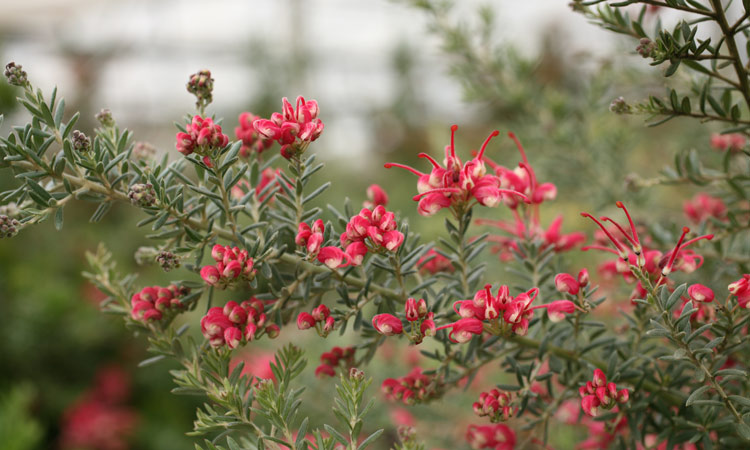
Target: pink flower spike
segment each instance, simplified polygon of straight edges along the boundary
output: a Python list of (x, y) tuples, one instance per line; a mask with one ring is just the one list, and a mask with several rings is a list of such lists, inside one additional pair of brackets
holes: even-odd
[(491, 132), (491, 133), (486, 139), (481, 148), (476, 158), (476, 159), (481, 160), (486, 149), (491, 139), (499, 135), (499, 130), (495, 130)]
[(525, 153), (524, 149), (519, 140), (513, 132), (508, 132), (508, 135), (515, 143), (521, 156), (524, 163), (528, 164), (528, 160)]
[(389, 169), (393, 167), (396, 167), (404, 169), (418, 176), (424, 176), (428, 174), (426, 174), (406, 165), (398, 163), (388, 163), (384, 164), (385, 169)]
[(446, 159), (449, 159), (449, 157), (455, 159), (455, 133), (459, 127), (455, 124), (451, 126), (450, 151), (450, 156), (447, 151), (446, 154)]
[(671, 273), (673, 264), (676, 257), (681, 247), (683, 241), (686, 235), (690, 230), (688, 227), (683, 227), (682, 233), (675, 247), (670, 254), (669, 258), (667, 263), (662, 270), (662, 276), (667, 276)]
[[(614, 245), (617, 249), (619, 256), (623, 259), (627, 260), (628, 254), (627, 250), (624, 247), (606, 228), (601, 222), (590, 214), (582, 211), (581, 216), (589, 218), (595, 222)], [(589, 248), (594, 248), (593, 246), (589, 246)]]
[(639, 254), (642, 249), (637, 232), (637, 230), (629, 212), (625, 206), (621, 201), (617, 201), (616, 206), (624, 211), (628, 219), (631, 228), (632, 236), (634, 243), (634, 253)]
[(372, 322), (373, 326), (377, 332), (386, 336), (391, 336), (401, 334), (403, 330), (403, 327), (400, 319), (395, 316), (385, 313), (387, 314), (381, 314), (374, 316)]
[(605, 221), (612, 223), (625, 237), (633, 246), (634, 252), (637, 244), (635, 240), (626, 232), (620, 224), (616, 222), (612, 219), (606, 216), (602, 216), (604, 217), (600, 217), (600, 220), (604, 222)]

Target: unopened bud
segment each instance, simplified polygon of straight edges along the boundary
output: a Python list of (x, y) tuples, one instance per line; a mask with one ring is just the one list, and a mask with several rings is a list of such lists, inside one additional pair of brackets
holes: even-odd
[(359, 381), (363, 380), (365, 375), (363, 371), (356, 368), (352, 367), (349, 372), (349, 378), (355, 381)]
[(166, 273), (176, 268), (180, 268), (180, 260), (178, 256), (171, 252), (167, 251), (161, 251), (156, 257), (156, 261), (162, 268)]
[(24, 87), (28, 84), (27, 73), (23, 70), (21, 65), (19, 65), (14, 62), (9, 62), (5, 68), (4, 74), (9, 84), (16, 86)]
[(91, 140), (82, 132), (78, 130), (73, 130), (71, 137), (71, 143), (74, 150), (84, 153), (89, 151), (91, 146)]
[(135, 142), (132, 152), (132, 156), (136, 159), (145, 160), (153, 158), (156, 152), (156, 148), (149, 143), (145, 142)]
[(151, 183), (146, 184), (138, 183), (131, 186), (129, 191), (128, 196), (133, 204), (142, 207), (148, 207), (153, 206), (156, 202), (156, 194)]
[(5, 215), (0, 215), (0, 238), (10, 238), (16, 235), (20, 227), (20, 224), (18, 220), (9, 217)]
[(100, 123), (103, 127), (108, 128), (115, 126), (115, 122), (113, 118), (112, 113), (109, 109), (103, 109), (94, 116)]
[(647, 38), (640, 38), (639, 44), (636, 48), (636, 51), (644, 58), (648, 58), (652, 56), (656, 46), (654, 42)]
[(626, 114), (631, 112), (631, 107), (627, 103), (623, 97), (616, 97), (611, 103), (609, 107), (610, 111), (619, 114)]
[(190, 76), (189, 80), (186, 87), (188, 92), (196, 96), (197, 101), (195, 105), (199, 108), (206, 106), (212, 102), (212, 93), (214, 80), (211, 76), (211, 72), (208, 70), (202, 70)]

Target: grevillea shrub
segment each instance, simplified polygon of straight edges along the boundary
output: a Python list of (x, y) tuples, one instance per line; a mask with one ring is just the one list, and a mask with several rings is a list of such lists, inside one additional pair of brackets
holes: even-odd
[[(167, 358), (175, 363), (173, 393), (202, 396), (191, 435), (204, 437), (198, 448), (425, 448), (413, 425), (441, 409), (451, 428), (460, 426), (464, 444), (476, 449), (549, 448), (550, 431), (583, 426), (589, 435), (578, 448), (747, 448), (750, 444), (749, 342), (750, 276), (748, 234), (750, 179), (746, 136), (750, 130), (748, 74), (738, 42), (748, 39), (750, 9), (729, 21), (725, 5), (715, 1), (572, 2), (571, 6), (592, 21), (636, 39), (634, 50), (657, 65), (667, 62), (666, 77), (683, 68), (694, 80), (686, 95), (670, 87), (665, 100), (655, 96), (635, 106), (618, 97), (610, 107), (616, 113), (646, 113), (663, 120), (683, 115), (726, 124), (726, 129), (683, 155), (657, 179), (630, 178), (629, 185), (640, 190), (664, 184), (698, 185), (701, 189), (686, 203), (679, 223), (656, 224), (653, 213), (623, 201), (568, 217), (555, 212), (556, 182), (537, 175), (534, 150), (526, 151), (517, 135), (491, 130), (469, 150), (456, 144), (462, 129), (453, 124), (446, 147), (419, 154), (420, 166), (392, 160), (382, 170), (414, 178), (412, 192), (391, 192), (371, 184), (361, 209), (342, 199), (323, 209), (317, 203), (332, 183), (321, 183), (314, 142), (324, 133), (324, 106), (311, 99), (284, 100), (270, 118), (243, 112), (231, 126), (208, 114), (214, 81), (206, 69), (190, 77), (187, 88), (196, 98), (196, 112), (176, 126), (174, 149), (159, 161), (105, 110), (95, 130), (76, 130), (77, 114), (66, 120), (64, 100), (34, 88), (22, 66), (9, 62), (4, 73), (33, 119), (0, 141), (0, 165), (15, 176), (17, 187), (1, 195), (0, 238), (33, 232), (32, 225), (48, 219), (61, 231), (66, 203), (84, 199), (98, 204), (91, 221), (99, 221), (115, 203), (128, 204), (144, 217), (137, 226), (149, 228), (156, 247), (139, 250), (138, 256), (183, 277), (166, 285), (147, 285), (117, 271), (113, 256), (102, 246), (88, 257), (92, 269), (84, 275), (104, 293), (103, 311), (121, 316), (129, 329), (148, 338), (151, 365)], [(86, 434), (88, 409), (105, 407), (113, 417), (107, 433), (127, 436), (136, 420), (132, 412), (96, 393), (68, 413), (71, 443)], [(399, 341), (420, 352), (410, 370), (377, 381), (381, 393), (365, 392), (372, 382), (367, 364)], [(332, 425), (303, 412), (301, 373), (310, 370), (324, 382), (337, 383), (336, 398), (316, 398), (319, 410), (333, 410)], [(425, 241), (388, 201), (398, 196), (411, 196), (422, 223), (443, 221), (446, 232), (435, 241)], [(262, 344), (285, 335), (328, 340), (333, 333), (343, 335), (346, 345), (327, 345), (323, 354), (308, 354), (298, 345), (287, 344), (270, 359)], [(370, 426), (374, 404), (397, 403), (398, 433)], [(668, 6), (687, 16), (672, 30), (662, 29), (652, 16)], [(571, 265), (566, 254), (598, 251), (600, 262)], [(713, 22), (722, 32), (720, 40), (701, 40), (697, 30)], [(477, 388), (466, 405), (445, 400), (458, 390)], [(508, 139), (518, 154), (496, 152), (499, 142)], [(722, 151), (719, 165), (710, 166), (714, 153)], [(442, 13), (430, 1), (418, 6)], [(574, 231), (562, 232), (563, 220)]]

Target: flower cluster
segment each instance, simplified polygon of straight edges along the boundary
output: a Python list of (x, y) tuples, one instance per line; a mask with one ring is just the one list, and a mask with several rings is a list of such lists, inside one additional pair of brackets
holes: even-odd
[(252, 298), (239, 304), (234, 301), (230, 301), (223, 307), (211, 307), (201, 321), (201, 331), (204, 337), (209, 340), (210, 345), (216, 348), (225, 345), (232, 349), (261, 337), (265, 333), (272, 339), (277, 337), (280, 330), (278, 325), (274, 324), (266, 325), (266, 316), (264, 312), (264, 303), (258, 299)]
[(367, 199), (363, 205), (366, 208), (370, 209), (374, 208), (378, 206), (387, 206), (388, 201), (388, 197), (384, 189), (380, 186), (376, 184), (373, 184), (368, 187), (366, 191)]
[(433, 248), (427, 252), (418, 260), (417, 265), (420, 269), (420, 271), (427, 272), (433, 275), (440, 272), (453, 272), (455, 269), (450, 260), (438, 252)]
[[(703, 239), (709, 240), (713, 238), (712, 234), (701, 236), (685, 241), (686, 234), (691, 230), (685, 226), (674, 249), (664, 254), (657, 250), (648, 248), (647, 242), (642, 243), (639, 237), (638, 230), (623, 202), (617, 201), (616, 206), (624, 211), (628, 220), (630, 229), (630, 234), (618, 223), (608, 217), (595, 218), (589, 213), (581, 213), (583, 217), (588, 217), (596, 223), (608, 241), (613, 244), (614, 249), (598, 244), (586, 246), (582, 250), (595, 249), (609, 252), (618, 256), (620, 260), (607, 264), (602, 270), (623, 274), (627, 282), (637, 279), (632, 271), (637, 270), (655, 279), (656, 286), (668, 282), (668, 277), (671, 272), (679, 270), (689, 273), (701, 266), (704, 258), (685, 248)], [(639, 280), (631, 298), (643, 298), (646, 292)], [(608, 222), (613, 225), (614, 229), (607, 228), (602, 222)]]
[(138, 422), (137, 412), (126, 404), (130, 396), (130, 376), (122, 370), (116, 367), (106, 367), (99, 370), (93, 387), (78, 400), (67, 408), (63, 415), (61, 426), (60, 448), (64, 450), (82, 449), (119, 450), (124, 450), (130, 447), (128, 442), (134, 433)]
[(504, 424), (496, 424), (492, 425), (470, 425), (467, 430), (466, 435), (466, 439), (472, 449), (476, 449), (513, 450), (516, 445), (516, 436), (514, 431)]
[(315, 375), (319, 377), (326, 376), (335, 377), (335, 369), (340, 366), (346, 369), (350, 369), (354, 363), (354, 357), (355, 351), (354, 347), (350, 347), (342, 348), (337, 346), (332, 348), (330, 352), (324, 352), (320, 357), (321, 364), (315, 369)]
[(303, 247), (310, 258), (316, 258), (324, 241), (325, 226), (322, 220), (318, 219), (311, 226), (306, 223), (300, 223), (298, 226), (298, 232), (295, 238), (295, 242), (298, 246)]
[(582, 288), (587, 286), (589, 282), (589, 275), (587, 269), (583, 268), (578, 274), (577, 278), (567, 273), (560, 273), (556, 275), (554, 280), (556, 289), (558, 292), (568, 294), (574, 297), (578, 295)]
[(731, 295), (736, 296), (738, 303), (741, 308), (750, 309), (750, 274), (744, 274), (742, 278), (737, 281), (732, 283), (728, 285), (728, 290)]
[(213, 99), (212, 94), (214, 81), (209, 70), (202, 70), (192, 75), (191, 75), (186, 86), (188, 92), (194, 95), (197, 99), (196, 106), (199, 108), (203, 107), (211, 103)]
[(491, 292), (491, 285), (487, 284), (483, 290), (478, 291), (472, 300), (460, 300), (454, 303), (453, 309), (462, 318), (455, 322), (441, 326), (438, 330), (450, 327), (449, 339), (454, 342), (464, 343), (469, 341), (475, 335), (481, 335), (484, 330), (484, 321), (490, 321), (489, 325), (498, 332), (510, 332), (522, 336), (527, 333), (530, 319), (536, 309), (546, 309), (549, 319), (554, 322), (558, 322), (575, 310), (575, 304), (567, 300), (558, 300), (543, 305), (531, 306), (539, 292), (538, 288), (533, 288), (514, 297), (510, 295), (509, 287), (504, 285), (498, 288), (497, 294), (493, 296)]
[(562, 216), (558, 216), (549, 226), (546, 230), (540, 226), (535, 214), (532, 218), (531, 226), (527, 227), (520, 215), (516, 213), (512, 222), (499, 220), (481, 219), (476, 220), (477, 225), (487, 225), (496, 227), (510, 236), (498, 235), (489, 235), (488, 240), (496, 244), (490, 250), (498, 254), (501, 261), (507, 262), (513, 259), (515, 255), (523, 255), (523, 251), (519, 245), (518, 240), (535, 240), (541, 242), (540, 251), (550, 248), (559, 253), (571, 250), (586, 240), (586, 236), (583, 232), (562, 233)]
[(160, 251), (155, 258), (156, 261), (166, 273), (172, 270), (181, 266), (180, 258), (172, 252), (168, 251)]
[(402, 164), (392, 163), (385, 164), (385, 168), (398, 167), (408, 170), (419, 177), (417, 185), (418, 194), (413, 199), (418, 202), (418, 213), (429, 217), (445, 207), (460, 210), (471, 207), (474, 201), (483, 206), (493, 207), (499, 205), (505, 198), (508, 203), (518, 202), (518, 197), (526, 202), (531, 202), (529, 198), (519, 191), (503, 187), (501, 179), (497, 175), (487, 173), (483, 158), (485, 150), (491, 139), (499, 134), (498, 130), (493, 131), (485, 141), (477, 155), (464, 165), (456, 155), (455, 148), (455, 132), (458, 126), (454, 124), (451, 128), (451, 144), (446, 147), (444, 165), (442, 166), (430, 156), (420, 152), (419, 157), (426, 158), (434, 166), (430, 173), (423, 173), (411, 167)]
[(746, 137), (739, 133), (721, 134), (713, 133), (710, 139), (710, 145), (714, 150), (725, 151), (738, 152), (744, 148), (746, 144)]
[(235, 134), (237, 138), (243, 142), (240, 151), (240, 156), (247, 157), (254, 153), (260, 155), (263, 151), (271, 147), (274, 141), (263, 136), (258, 133), (253, 124), (257, 120), (261, 118), (248, 112), (243, 112), (238, 117), (239, 126), (235, 128)]
[(296, 102), (296, 108), (284, 97), (282, 101), (282, 113), (274, 112), (269, 119), (256, 118), (253, 122), (253, 127), (263, 139), (280, 142), (281, 147), (281, 155), (287, 159), (300, 155), (306, 150), (310, 143), (318, 138), (323, 130), (324, 124), (318, 117), (319, 110), (317, 102), (313, 100), (307, 101), (301, 95)]
[(89, 151), (91, 147), (91, 139), (79, 130), (74, 130), (71, 135), (70, 139), (73, 149), (81, 153), (85, 153)]
[(20, 227), (20, 222), (14, 218), (9, 217), (6, 215), (0, 215), (0, 238), (11, 238), (17, 234)]
[(14, 86), (25, 87), (28, 83), (28, 79), (27, 74), (22, 68), (23, 66), (14, 62), (9, 62), (5, 67), (4, 74), (9, 84)]
[(340, 235), (341, 244), (345, 247), (350, 264), (355, 266), (360, 265), (368, 252), (376, 253), (395, 252), (403, 242), (405, 236), (398, 230), (394, 213), (386, 211), (385, 206), (379, 205), (372, 209), (363, 208), (358, 215), (351, 217), (346, 227), (346, 231)]
[(683, 203), (683, 211), (686, 217), (694, 223), (698, 224), (712, 217), (722, 221), (727, 215), (727, 207), (722, 199), (703, 193), (698, 193), (690, 200)]
[(629, 398), (629, 393), (628, 389), (622, 389), (618, 391), (615, 383), (607, 383), (606, 375), (599, 369), (595, 369), (593, 375), (593, 381), (586, 381), (586, 385), (579, 388), (579, 393), (582, 399), (581, 406), (586, 415), (596, 417), (600, 408), (608, 410), (613, 408), (618, 403), (623, 404), (627, 402)]
[(305, 312), (300, 313), (297, 318), (297, 325), (300, 330), (305, 330), (314, 327), (321, 337), (326, 337), (334, 329), (335, 319), (330, 314), (330, 310), (323, 304), (321, 304), (313, 309), (311, 313)]
[[(260, 174), (260, 179), (254, 189), (255, 197), (261, 202), (265, 201), (269, 196), (273, 188), (270, 185), (275, 182), (275, 186), (279, 187), (278, 195), (284, 195), (284, 191), (280, 188), (282, 182), (286, 183), (288, 187), (292, 186), (282, 180), (279, 175), (282, 169), (273, 169), (269, 167), (263, 170)], [(236, 185), (232, 187), (231, 192), (232, 197), (239, 201), (249, 192), (252, 188), (247, 180), (241, 179)], [(269, 202), (273, 202), (273, 197), (270, 197)]]
[(131, 317), (136, 320), (145, 323), (162, 320), (166, 315), (168, 316), (185, 308), (185, 306), (180, 299), (189, 293), (189, 289), (185, 287), (179, 287), (175, 285), (171, 285), (167, 287), (154, 286), (146, 287), (131, 297)]
[(255, 274), (253, 258), (249, 257), (247, 250), (241, 250), (237, 247), (224, 246), (217, 244), (212, 249), (211, 255), (216, 262), (216, 265), (208, 265), (203, 267), (200, 272), (201, 276), (206, 283), (219, 289), (224, 289), (231, 283), (238, 279), (252, 280)]
[(689, 301), (696, 310), (689, 318), (693, 321), (712, 321), (715, 315), (714, 309), (708, 305), (714, 300), (715, 296), (713, 290), (708, 287), (701, 284), (692, 284), (687, 290), (687, 296), (681, 296), (682, 306), (674, 310), (674, 317), (678, 319)]
[(211, 118), (204, 118), (198, 115), (194, 115), (191, 123), (185, 126), (185, 132), (178, 132), (176, 136), (176, 147), (179, 152), (186, 156), (195, 152), (204, 157), (203, 161), (208, 167), (212, 167), (212, 163), (210, 157), (212, 150), (222, 148), (227, 145), (229, 141), (228, 136), (222, 133), (221, 126), (214, 123)]
[[(426, 301), (422, 299), (417, 300), (413, 298), (408, 298), (405, 304), (405, 318), (410, 325), (409, 338), (413, 343), (420, 344), (425, 336), (434, 336), (436, 331), (436, 327), (433, 317), (433, 313), (428, 312)], [(391, 336), (403, 333), (403, 323), (399, 318), (391, 314), (385, 313), (373, 316), (372, 323), (374, 328), (377, 332), (386, 336)]]
[(152, 184), (148, 183), (144, 184), (142, 183), (132, 184), (129, 190), (128, 196), (132, 204), (144, 208), (155, 206), (156, 200), (156, 195)]
[(480, 394), (478, 402), (473, 403), (473, 409), (476, 414), (481, 417), (489, 416), (491, 422), (496, 423), (502, 421), (506, 421), (513, 416), (514, 411), (511, 407), (512, 397), (512, 393), (507, 392), (496, 389), (491, 390)]
[(407, 405), (412, 405), (416, 403), (423, 403), (433, 399), (439, 397), (437, 381), (434, 375), (427, 375), (423, 374), (421, 368), (415, 367), (405, 376), (398, 378), (389, 378), (384, 380), (381, 386), (381, 391), (388, 400), (393, 401), (401, 401)]

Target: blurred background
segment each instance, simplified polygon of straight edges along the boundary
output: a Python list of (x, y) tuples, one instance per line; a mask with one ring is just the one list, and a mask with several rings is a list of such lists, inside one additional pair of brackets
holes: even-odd
[[(707, 148), (711, 129), (678, 119), (656, 129), (645, 128), (643, 118), (610, 114), (609, 103), (618, 96), (636, 100), (664, 92), (660, 69), (650, 67), (634, 52), (635, 42), (623, 41), (589, 24), (559, 0), (464, 2), (449, 11), (427, 12), (405, 1), (283, 0), (154, 1), (29, 0), (4, 4), (0, 22), (0, 57), (23, 65), (33, 84), (48, 93), (56, 85), (70, 110), (82, 112), (77, 128), (91, 133), (99, 109), (110, 108), (119, 126), (133, 130), (137, 141), (149, 142), (162, 152), (174, 153), (175, 123), (194, 110), (194, 99), (184, 90), (189, 74), (209, 68), (215, 80), (214, 102), (207, 110), (219, 118), (231, 139), (241, 111), (267, 116), (281, 107), (281, 97), (317, 99), (326, 130), (312, 148), (329, 165), (318, 181), (333, 180), (334, 186), (323, 200), (340, 206), (345, 195), (359, 206), (370, 183), (381, 183), (390, 194), (391, 206), (429, 238), (442, 230), (442, 221), (418, 217), (412, 198), (417, 180), (405, 171), (382, 169), (384, 161), (397, 161), (424, 168), (419, 151), (439, 155), (448, 142), (450, 124), (457, 123), (459, 156), (467, 157), (494, 128), (502, 131), (487, 151), (490, 159), (514, 167), (520, 157), (505, 133), (512, 129), (524, 143), (540, 180), (557, 184), (558, 201), (544, 206), (544, 224), (562, 213), (565, 232), (585, 228), (577, 212), (611, 207), (614, 199), (627, 199), (637, 207), (659, 203), (658, 217), (677, 217), (689, 192), (668, 188), (639, 193), (625, 190), (630, 174), (653, 178), (678, 149)], [(134, 224), (143, 217), (127, 206), (115, 207), (101, 224), (87, 224), (95, 206), (81, 203), (67, 208), (64, 236), (47, 223), (0, 242), (0, 448), (7, 449), (61, 448), (68, 449), (192, 449), (191, 430), (197, 399), (174, 396), (166, 362), (136, 370), (147, 343), (129, 336), (118, 318), (104, 317), (96, 308), (101, 297), (80, 275), (85, 268), (84, 254), (106, 240), (121, 270), (139, 272), (138, 286), (168, 282), (170, 276), (156, 267), (137, 267), (132, 254), (148, 242)], [(393, 346), (366, 371), (376, 379), (370, 393), (382, 400), (377, 387), (385, 377), (404, 375), (420, 356), (411, 348)], [(18, 92), (1, 80), (0, 113), (6, 115), (1, 134), (28, 119), (14, 99)], [(372, 427), (389, 427), (415, 420), (405, 410), (379, 401)], [(461, 444), (466, 422), (457, 422), (454, 429), (420, 434), (431, 446), (447, 448)], [(441, 404), (460, 402), (469, 421), (476, 391), (411, 411), (427, 420), (441, 415)], [(313, 359), (305, 375), (312, 390), (333, 393), (331, 380), (315, 380)], [(269, 349), (253, 348), (247, 354), (258, 372), (266, 366)], [(347, 342), (330, 338), (309, 343), (311, 356)], [(0, 169), (0, 189), (16, 186), (9, 172)], [(501, 208), (483, 214), (496, 220), (511, 216)], [(489, 272), (501, 281), (506, 274), (499, 263)], [(307, 335), (282, 336), (280, 343), (298, 339)]]

